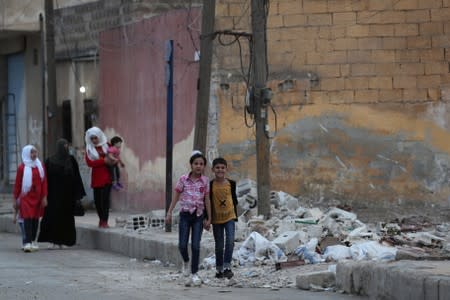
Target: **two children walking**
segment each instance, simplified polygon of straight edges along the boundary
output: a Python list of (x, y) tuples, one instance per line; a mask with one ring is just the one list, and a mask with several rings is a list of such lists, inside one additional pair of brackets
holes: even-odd
[[(203, 282), (198, 275), (201, 237), (203, 229), (209, 230), (212, 223), (215, 245), (217, 278), (230, 278), (234, 275), (231, 270), (231, 263), (234, 244), (235, 222), (237, 216), (236, 209), (237, 199), (235, 190), (236, 186), (235, 182), (226, 178), (227, 164), (226, 159), (218, 158), (213, 161), (213, 171), (216, 177), (210, 182), (204, 174), (207, 161), (204, 155), (198, 151), (194, 151), (190, 159), (191, 172), (181, 176), (176, 184), (174, 197), (169, 207), (166, 217), (166, 222), (171, 224), (173, 211), (178, 201), (180, 210), (179, 217), (179, 250), (183, 260), (183, 272), (185, 276), (189, 276), (185, 286), (199, 286)], [(191, 251), (192, 259), (189, 269), (189, 262), (188, 243), (191, 234)]]

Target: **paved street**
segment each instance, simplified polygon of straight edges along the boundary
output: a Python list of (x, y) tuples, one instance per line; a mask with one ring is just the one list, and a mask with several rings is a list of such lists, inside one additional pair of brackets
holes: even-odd
[(181, 284), (182, 279), (174, 267), (167, 267), (152, 263), (138, 262), (130, 258), (105, 252), (76, 248), (57, 250), (49, 250), (42, 247), (39, 252), (26, 254), (18, 249), (19, 242), (19, 236), (14, 234), (0, 233), (0, 299), (99, 299), (178, 299), (182, 297), (186, 299), (234, 299), (238, 297), (244, 299), (300, 299), (304, 300), (351, 299), (366, 299), (360, 297), (324, 292), (307, 292), (292, 288), (274, 290), (259, 288), (213, 288), (209, 287), (193, 288), (186, 288)]

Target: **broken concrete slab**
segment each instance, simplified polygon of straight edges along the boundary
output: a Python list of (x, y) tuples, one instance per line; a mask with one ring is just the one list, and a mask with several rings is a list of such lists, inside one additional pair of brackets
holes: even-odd
[(335, 273), (328, 271), (323, 271), (319, 272), (314, 272), (302, 274), (296, 276), (296, 284), (297, 288), (305, 290), (309, 290), (313, 286), (317, 286), (323, 288), (330, 288), (335, 286), (336, 280)]

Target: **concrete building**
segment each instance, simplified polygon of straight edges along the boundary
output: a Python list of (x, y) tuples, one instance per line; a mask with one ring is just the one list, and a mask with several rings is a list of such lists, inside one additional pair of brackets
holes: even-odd
[(9, 190), (9, 185), (14, 182), (17, 165), (20, 161), (20, 149), (28, 143), (34, 143), (41, 151), (43, 144), (43, 110), (45, 106), (42, 93), (43, 79), (42, 47), (40, 15), (42, 14), (42, 1), (36, 1), (26, 6), (18, 1), (1, 1), (0, 6), (1, 13), (0, 32), (0, 113), (1, 117), (0, 128), (0, 190)]
[[(285, 191), (317, 205), (349, 204), (362, 216), (390, 218), (406, 212), (426, 214), (438, 218), (447, 218), (450, 205), (450, 127), (448, 50), (449, 46), (450, 2), (446, 1), (386, 0), (373, 1), (321, 0), (271, 0), (268, 7), (267, 34), (269, 71), (267, 83), (274, 93), (270, 109), (271, 162), (272, 189)], [(175, 52), (180, 54), (175, 71), (175, 101), (179, 100), (174, 121), (174, 179), (189, 168), (187, 163), (193, 141), (197, 67), (195, 52), (199, 47), (200, 1), (55, 1), (58, 103), (65, 115), (65, 136), (70, 138), (82, 162), (84, 130), (94, 124), (104, 128), (109, 137), (118, 134), (125, 138), (123, 157), (127, 165), (124, 174), (128, 190), (113, 194), (113, 205), (116, 209), (139, 210), (163, 207), (165, 163), (165, 89), (163, 83), (163, 42), (175, 35)], [(208, 133), (208, 159), (221, 155), (230, 161), (230, 176), (236, 179), (247, 178), (256, 179), (255, 141), (251, 118), (245, 114), (247, 87), (243, 79), (247, 74), (250, 49), (248, 40), (222, 37), (215, 39)], [(216, 29), (250, 33), (250, 1), (218, 0), (216, 4)], [(5, 70), (0, 76), (0, 92), (5, 89)], [(36, 98), (37, 108), (42, 108), (40, 93), (33, 93)], [(18, 1), (2, 1), (14, 9)], [(32, 18), (38, 31), (38, 14), (34, 13)], [(90, 171), (82, 166), (87, 182)], [(37, 109), (36, 116), (42, 116), (42, 109)], [(79, 90), (82, 85), (86, 90), (83, 95)], [(40, 75), (43, 69), (36, 66)]]
[[(282, 1), (270, 1), (267, 23), (269, 74), (268, 84), (274, 93), (270, 123), (272, 189), (285, 191), (308, 200), (315, 205), (348, 204), (362, 216), (370, 215), (387, 219), (406, 213), (418, 213), (448, 220), (450, 203), (450, 122), (448, 50), (449, 46), (450, 1), (392, 1), (300, 0)], [(218, 142), (211, 146), (213, 151), (230, 159), (232, 176), (256, 178), (254, 127), (247, 129), (244, 114), (246, 87), (243, 83), (238, 43), (226, 47), (217, 43), (215, 47), (215, 73), (212, 90), (217, 92), (212, 100), (216, 103), (217, 122), (211, 122), (216, 128)], [(217, 29), (250, 32), (250, 1), (218, 1), (216, 20)], [(246, 41), (242, 39), (243, 54), (249, 53)], [(244, 67), (248, 62), (248, 56), (244, 55)]]

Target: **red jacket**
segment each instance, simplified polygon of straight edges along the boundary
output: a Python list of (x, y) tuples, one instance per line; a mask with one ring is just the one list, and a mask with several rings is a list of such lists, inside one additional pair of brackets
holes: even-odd
[(91, 181), (91, 188), (99, 188), (103, 187), (112, 183), (111, 175), (106, 164), (104, 159), (106, 154), (103, 151), (102, 147), (100, 146), (96, 148), (100, 158), (96, 160), (90, 160), (86, 153), (85, 159), (88, 166), (92, 168)]
[[(38, 168), (32, 168), (32, 185), (30, 190), (26, 194), (22, 195), (22, 183), (24, 172), (25, 165), (23, 163), (19, 165), (17, 171), (15, 184), (14, 191), (14, 195), (15, 199), (20, 198), (20, 205), (19, 209), (21, 218), (39, 218), (43, 216), (44, 212), (44, 206), (42, 206), (42, 199), (47, 196), (47, 182), (46, 175), (41, 179)], [(44, 165), (43, 167), (45, 172)]]

